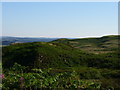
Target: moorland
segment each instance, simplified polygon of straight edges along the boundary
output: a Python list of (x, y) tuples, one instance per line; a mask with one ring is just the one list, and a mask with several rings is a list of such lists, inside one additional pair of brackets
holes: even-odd
[(20, 89), (23, 90), (27, 89), (31, 90), (48, 89), (59, 90), (57, 89), (64, 90), (115, 90), (119, 90), (120, 88), (120, 63), (119, 40), (120, 36), (118, 35), (108, 35), (110, 36), (105, 36), (97, 38), (89, 38), (71, 39), (63, 38), (54, 40), (47, 42), (41, 42), (13, 43), (7, 46), (2, 47), (2, 64), (1, 64), (3, 69), (2, 76), (2, 86), (3, 90), (10, 90), (8, 89), (16, 90)]

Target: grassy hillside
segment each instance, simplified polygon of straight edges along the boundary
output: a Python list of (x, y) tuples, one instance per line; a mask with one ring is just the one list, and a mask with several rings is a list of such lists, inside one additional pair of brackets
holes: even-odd
[[(106, 36), (104, 37), (100, 38), (96, 38), (74, 39), (73, 40), (67, 39), (61, 39), (51, 42), (43, 42), (21, 43), (17, 43), (7, 46), (2, 47), (2, 57), (3, 75), (2, 73), (1, 77), (3, 80), (3, 90), (18, 89), (24, 90), (25, 89), (31, 90), (33, 89), (37, 90), (46, 88), (55, 90), (59, 89), (66, 90), (79, 90), (77, 89), (86, 90), (119, 90), (120, 88), (119, 84), (120, 80), (120, 53), (117, 45), (118, 41), (118, 37), (116, 36)], [(92, 45), (90, 46), (89, 47), (91, 51), (89, 51), (86, 45), (88, 45), (88, 44)], [(105, 54), (102, 49), (100, 48), (104, 49)], [(99, 53), (99, 49), (101, 53)], [(102, 47), (105, 46), (106, 44), (106, 47)], [(96, 49), (97, 47), (98, 51)], [(94, 54), (97, 53), (99, 54)]]
[(19, 63), (19, 64), (27, 66), (27, 65), (32, 66), (44, 68), (47, 67), (70, 67), (74, 65), (75, 66), (80, 66), (80, 60), (80, 56), (82, 56), (81, 58), (85, 58), (85, 54), (87, 53), (83, 52), (82, 52), (71, 47), (63, 44), (53, 43), (37, 42), (35, 43), (30, 43), (18, 44), (7, 46), (3, 48), (3, 66), (5, 63), (5, 66), (13, 65), (15, 61), (16, 62)]
[(62, 43), (70, 45), (75, 48), (85, 51), (93, 53), (97, 53), (95, 54), (100, 53), (105, 53), (112, 52), (118, 50), (118, 48), (119, 42), (118, 44), (119, 41), (118, 40), (120, 37), (119, 35), (110, 35), (108, 36), (104, 36), (100, 38), (89, 38), (75, 39), (59, 39), (51, 42)]
[(9, 67), (13, 65), (16, 62), (22, 65), (27, 66), (43, 68), (49, 68), (54, 67), (58, 68), (65, 67), (75, 67), (86, 66), (90, 67), (107, 68), (111, 68), (118, 69), (119, 67), (119, 63), (118, 65), (119, 59), (120, 58), (116, 55), (120, 54), (117, 51), (112, 53), (102, 54), (96, 55), (91, 53), (87, 53), (85, 52), (72, 47), (61, 43), (53, 43), (39, 42), (36, 42), (32, 43), (26, 43), (16, 44), (4, 47), (3, 48), (3, 54), (2, 52), (3, 57), (2, 59), (4, 67)]

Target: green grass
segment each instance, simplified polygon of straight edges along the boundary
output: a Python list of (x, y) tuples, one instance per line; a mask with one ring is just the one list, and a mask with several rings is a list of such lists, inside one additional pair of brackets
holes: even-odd
[[(61, 39), (51, 42), (41, 42), (25, 43), (21, 43), (2, 47), (2, 57), (3, 75), (4, 73), (5, 77), (3, 80), (3, 87), (5, 90), (22, 88), (25, 89), (38, 89), (51, 88), (58, 89), (60, 88), (64, 90), (74, 90), (78, 89), (87, 90), (85, 89), (93, 90), (95, 89), (100, 90), (98, 89), (105, 90), (119, 90), (120, 88), (119, 84), (120, 80), (120, 55), (119, 48), (116, 46), (117, 42), (117, 36), (104, 36), (106, 37), (99, 38), (95, 38), (77, 39), (73, 40), (65, 39)], [(20, 77), (24, 77), (25, 80), (23, 85), (19, 82)]]
[(75, 39), (59, 39), (51, 42), (65, 43), (64, 44), (70, 45), (78, 49), (89, 52), (94, 53), (106, 53), (111, 52), (110, 48), (111, 50), (111, 48), (115, 48), (112, 52), (117, 50), (118, 46), (119, 42), (118, 44), (118, 39), (120, 36), (116, 35), (111, 35), (107, 36), (104, 36), (100, 38), (89, 38)]

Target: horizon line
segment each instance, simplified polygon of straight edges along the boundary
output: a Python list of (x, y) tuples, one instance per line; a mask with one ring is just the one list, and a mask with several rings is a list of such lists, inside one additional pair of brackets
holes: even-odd
[(5, 35), (0, 36), (1, 37), (12, 37), (25, 38), (89, 38), (100, 37), (107, 36), (116, 35), (120, 35), (120, 34), (104, 34), (106, 35), (94, 36), (87, 36), (75, 37), (56, 37), (44, 36), (3, 36)]

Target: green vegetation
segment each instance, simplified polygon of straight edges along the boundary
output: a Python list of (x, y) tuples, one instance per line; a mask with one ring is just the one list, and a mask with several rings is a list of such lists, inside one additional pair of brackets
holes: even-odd
[[(3, 47), (2, 50), (2, 55), (3, 75), (1, 76), (3, 80), (3, 90), (7, 90), (12, 89), (14, 90), (19, 88), (24, 89), (43, 89), (45, 88), (57, 90), (57, 89), (74, 90), (74, 89), (91, 90), (95, 89), (100, 90), (119, 90), (120, 88), (119, 84), (120, 80), (120, 55), (119, 48), (117, 47), (113, 47), (118, 49), (109, 49), (109, 52), (103, 53), (99, 53), (99, 50), (94, 53), (87, 52), (83, 49), (78, 49), (69, 43), (72, 41), (74, 45), (78, 45), (82, 43), (81, 45), (83, 45), (83, 43), (93, 43), (94, 41), (94, 45), (91, 47), (93, 48), (95, 44), (97, 47), (101, 47), (100, 44), (105, 45), (106, 41), (104, 41), (104, 40), (111, 41), (119, 39), (115, 36), (106, 36), (104, 37), (95, 39), (77, 39), (77, 40), (61, 39), (50, 42), (40, 42), (24, 43), (20, 43), (8, 46)], [(108, 44), (108, 48), (107, 49), (112, 47), (113, 44), (110, 44), (106, 43)], [(102, 43), (101, 43), (103, 39), (104, 42)], [(94, 54), (97, 52), (98, 52), (98, 54)], [(78, 44), (78, 41), (81, 43)], [(97, 40), (99, 39), (100, 41)]]
[(86, 90), (86, 89), (91, 90), (95, 89), (102, 90), (118, 90), (120, 87), (119, 85), (120, 79), (119, 80), (120, 74), (119, 76), (120, 70), (113, 70), (103, 69), (89, 68), (85, 67), (79, 68), (72, 68), (56, 69), (52, 68), (44, 69), (39, 69), (35, 68), (31, 69), (28, 69), (28, 67), (22, 66), (16, 63), (9, 69), (4, 69), (4, 75), (5, 75), (2, 82), (4, 83), (2, 84), (3, 90), (16, 89), (25, 89), (29, 90), (38, 89), (46, 89), (44, 88), (56, 90), (58, 89), (67, 90), (71, 90), (75, 89), (75, 90), (79, 89)]
[(29, 66), (37, 68), (56, 68), (73, 67), (79, 67), (83, 66), (92, 67), (103, 68), (116, 69), (120, 69), (119, 66), (119, 57), (118, 57), (120, 53), (118, 51), (110, 53), (102, 54), (98, 54), (98, 55), (78, 50), (70, 46), (62, 44), (63, 43), (49, 43), (41, 42), (38, 42), (34, 43), (27, 43), (11, 45), (3, 48), (3, 54), (2, 52), (3, 58), (3, 67), (5, 68), (9, 68), (7, 67), (13, 66), (14, 62), (18, 63), (24, 66)]
[(97, 53), (95, 54), (102, 53), (107, 53), (112, 52), (118, 50), (118, 46), (120, 45), (119, 42), (120, 35), (111, 35), (107, 36), (104, 36), (100, 38), (89, 38), (75, 39), (59, 39), (51, 42), (61, 43), (66, 44), (78, 49), (92, 53)]

